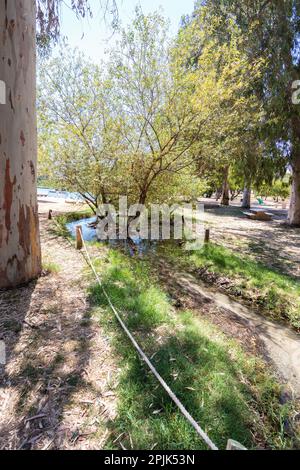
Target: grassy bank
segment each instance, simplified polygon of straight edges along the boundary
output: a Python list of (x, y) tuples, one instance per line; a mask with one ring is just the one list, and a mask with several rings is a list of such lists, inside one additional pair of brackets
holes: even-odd
[(281, 320), (300, 330), (300, 283), (291, 277), (268, 267), (247, 257), (215, 244), (209, 243), (200, 250), (194, 251), (185, 251), (173, 244), (161, 246), (160, 254), (166, 257), (179, 267), (183, 267), (196, 272), (202, 279), (217, 287), (221, 287), (234, 297), (241, 297), (258, 307), (260, 312), (276, 320)]
[[(151, 274), (146, 261), (136, 260), (108, 248), (95, 262), (114, 305), (119, 308), (126, 323), (152, 360), (159, 372), (182, 401), (188, 410), (220, 448), (225, 448), (228, 438), (236, 439), (248, 448), (290, 448), (296, 445), (284, 432), (288, 427), (289, 405), (280, 405), (280, 388), (274, 379), (266, 370), (265, 364), (256, 358), (244, 353), (236, 342), (228, 339), (215, 327), (187, 311), (177, 311)], [(105, 328), (112, 342), (121, 373), (117, 390), (119, 403), (117, 417), (111, 424), (111, 437), (106, 447), (114, 449), (122, 447), (137, 449), (201, 449), (205, 446), (141, 361), (114, 318), (100, 287), (92, 282), (91, 297), (94, 307), (94, 314)]]
[(85, 218), (93, 217), (93, 213), (91, 209), (87, 209), (83, 210), (74, 212), (68, 212), (64, 214), (59, 215), (55, 217), (55, 223), (53, 223), (52, 230), (56, 235), (61, 236), (66, 238), (70, 237), (70, 234), (67, 228), (66, 229), (66, 224), (73, 222), (78, 221)]

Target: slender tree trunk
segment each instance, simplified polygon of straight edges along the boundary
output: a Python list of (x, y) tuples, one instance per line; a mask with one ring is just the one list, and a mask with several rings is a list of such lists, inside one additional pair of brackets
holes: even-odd
[(37, 145), (36, 130), (36, 81), (35, 70), (36, 66), (35, 27), (36, 16), (35, 11), (35, 0), (0, 0), (0, 33), (1, 43), (0, 78), (6, 85), (6, 104), (0, 104), (0, 287), (10, 287), (25, 283), (39, 275), (41, 270), (41, 263), (36, 186)]
[(244, 189), (243, 193), (242, 208), (249, 209), (251, 206), (251, 185), (248, 183), (246, 183)]
[(294, 160), (293, 165), (292, 188), (290, 204), (289, 211), (288, 219), (290, 225), (300, 226), (300, 156)]
[(222, 188), (218, 188), (216, 191), (216, 201), (217, 201), (221, 198), (222, 194)]
[(233, 201), (241, 194), (241, 191), (240, 190), (234, 191), (230, 190), (230, 194), (231, 194), (230, 200)]
[(282, 36), (285, 37), (284, 48), (282, 51), (284, 59), (284, 65), (290, 76), (290, 81), (287, 92), (286, 104), (288, 107), (286, 111), (291, 117), (290, 125), (292, 132), (292, 159), (291, 164), (293, 173), (292, 178), (292, 188), (289, 211), (288, 218), (289, 224), (295, 226), (300, 226), (300, 117), (297, 105), (293, 104), (290, 98), (291, 88), (292, 82), (299, 79), (299, 69), (294, 63), (292, 51), (295, 39), (291, 31), (290, 19), (287, 10), (287, 6), (288, 2), (277, 1), (277, 7), (279, 10), (279, 19), (281, 28)]
[(222, 191), (222, 196), (221, 205), (228, 206), (229, 206), (229, 199), (230, 201), (229, 192), (229, 184), (228, 180), (229, 172), (229, 168), (227, 165), (224, 170), (223, 182)]

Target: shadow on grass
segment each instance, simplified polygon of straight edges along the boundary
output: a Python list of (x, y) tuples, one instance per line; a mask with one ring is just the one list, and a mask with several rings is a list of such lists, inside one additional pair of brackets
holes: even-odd
[(240, 207), (231, 206), (227, 206), (211, 207), (207, 206), (206, 208), (205, 206), (205, 212), (216, 217), (216, 221), (218, 217), (226, 217), (245, 218), (245, 216), (243, 213), (243, 209)]

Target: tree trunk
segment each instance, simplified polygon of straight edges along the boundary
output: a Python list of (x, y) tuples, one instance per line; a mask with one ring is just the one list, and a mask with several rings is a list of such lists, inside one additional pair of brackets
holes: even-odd
[(251, 186), (248, 184), (246, 184), (243, 193), (242, 208), (249, 209), (250, 209), (251, 205)]
[(229, 168), (227, 165), (224, 170), (223, 182), (222, 191), (222, 196), (221, 205), (228, 206), (229, 206), (229, 199), (230, 201), (229, 192), (229, 181), (228, 183)]
[(293, 167), (292, 188), (288, 219), (290, 225), (296, 226), (300, 226), (300, 156), (294, 160)]
[(218, 188), (216, 191), (216, 201), (217, 201), (221, 198), (222, 194), (222, 188)]
[(0, 78), (6, 85), (6, 104), (0, 104), (0, 287), (10, 287), (25, 283), (38, 276), (41, 270), (41, 260), (38, 221), (37, 194), (36, 187), (37, 142), (36, 119), (36, 61), (35, 57), (36, 51), (35, 41), (36, 31), (35, 25), (36, 17), (35, 0), (0, 0), (0, 31), (1, 45)]

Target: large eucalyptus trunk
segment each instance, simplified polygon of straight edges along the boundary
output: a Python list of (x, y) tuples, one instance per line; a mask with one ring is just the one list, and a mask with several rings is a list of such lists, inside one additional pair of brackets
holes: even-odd
[(1, 44), (0, 67), (0, 79), (6, 84), (6, 104), (0, 104), (0, 287), (10, 287), (25, 283), (39, 275), (41, 270), (41, 260), (38, 221), (38, 216), (36, 184), (37, 148), (36, 112), (36, 49), (35, 42), (36, 32), (35, 23), (36, 19), (35, 0), (0, 0), (0, 36)]
[(230, 197), (229, 194), (229, 183), (228, 179), (229, 175), (229, 168), (227, 165), (224, 169), (223, 180), (222, 192), (222, 196), (221, 205), (228, 206), (229, 204)]
[(295, 226), (300, 226), (300, 156), (294, 160), (293, 164), (292, 187), (291, 197), (289, 210), (289, 214), (288, 218), (289, 220), (289, 224)]
[(249, 209), (251, 206), (251, 185), (246, 183), (244, 188), (243, 195), (242, 204), (242, 208), (244, 208)]

